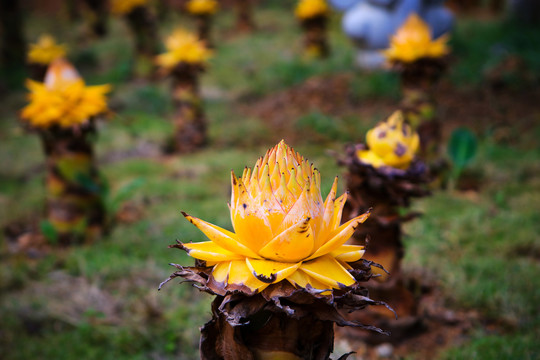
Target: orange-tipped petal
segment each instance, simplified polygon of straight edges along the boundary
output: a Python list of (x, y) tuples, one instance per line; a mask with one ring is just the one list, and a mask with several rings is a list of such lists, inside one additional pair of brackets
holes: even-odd
[(297, 262), (306, 258), (313, 250), (313, 244), (314, 238), (312, 230), (310, 226), (310, 218), (308, 218), (303, 221), (297, 223), (277, 236), (258, 252), (260, 255), (265, 258), (277, 261), (290, 262)]
[(287, 229), (293, 225), (307, 218), (307, 217), (312, 218), (312, 212), (310, 208), (310, 203), (307, 197), (308, 190), (306, 188), (301, 194), (293, 206), (287, 213), (278, 229), (278, 233), (279, 233)]
[(342, 215), (343, 209), (347, 199), (348, 195), (346, 192), (345, 194), (343, 194), (338, 198), (334, 201), (334, 207), (330, 226), (329, 227), (330, 233), (332, 233), (337, 228), (340, 226)]

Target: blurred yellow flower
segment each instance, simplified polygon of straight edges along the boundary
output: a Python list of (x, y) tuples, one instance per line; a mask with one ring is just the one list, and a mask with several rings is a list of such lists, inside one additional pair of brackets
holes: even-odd
[(213, 266), (212, 279), (228, 290), (242, 289), (251, 292), (259, 292), (271, 284), (286, 280), (297, 287), (305, 288), (309, 286), (323, 291), (353, 285), (356, 281), (348, 270), (352, 269), (348, 263), (360, 260), (364, 253), (364, 246), (345, 245), (357, 226), (368, 218), (368, 213), (359, 216), (341, 225), (342, 210), (347, 198), (346, 193), (336, 199), (337, 177), (325, 202), (320, 195), (320, 172), (305, 159), (282, 141), (257, 161), (253, 170), (247, 167), (239, 179), (232, 173), (232, 190), (230, 210), (234, 233), (184, 213), (185, 217), (205, 234), (211, 241), (197, 243), (183, 244), (184, 249), (194, 258), (206, 261), (206, 266)]
[(139, 6), (143, 6), (147, 4), (149, 0), (111, 0), (110, 5), (111, 13), (115, 15), (124, 15), (129, 13), (130, 12), (135, 8)]
[(157, 64), (167, 70), (170, 70), (180, 63), (197, 64), (205, 64), (213, 52), (207, 48), (204, 42), (198, 39), (197, 36), (183, 29), (176, 29), (166, 40), (165, 42), (168, 52), (161, 54), (156, 57)]
[(53, 36), (46, 34), (42, 34), (38, 40), (36, 44), (30, 44), (30, 48), (27, 55), (28, 62), (38, 64), (44, 65), (48, 65), (56, 59), (60, 58), (65, 57), (66, 53), (66, 45), (61, 44), (57, 44)]
[(437, 58), (446, 55), (449, 51), (447, 44), (450, 37), (446, 34), (432, 41), (430, 27), (418, 15), (413, 13), (409, 16), (405, 22), (397, 31), (390, 41), (390, 47), (383, 52), (388, 61), (412, 62), (422, 58)]
[(91, 117), (107, 111), (107, 107), (105, 93), (110, 91), (110, 85), (92, 86), (86, 86), (83, 80), (72, 65), (63, 59), (57, 59), (50, 66), (45, 77), (44, 83), (28, 80), (26, 85), (30, 92), (28, 96), (30, 103), (22, 109), (21, 118), (35, 128), (48, 128), (54, 126), (65, 128), (80, 125), (88, 121)]
[(329, 9), (328, 5), (325, 0), (301, 0), (296, 7), (295, 13), (296, 17), (302, 20), (313, 18), (319, 16), (323, 16), (327, 15), (330, 9)]
[(368, 150), (359, 150), (357, 153), (359, 160), (364, 163), (369, 164), (376, 168), (383, 166), (388, 166), (404, 170), (409, 166), (415, 155), (419, 146), (419, 137), (417, 133), (411, 130), (410, 126), (404, 122), (402, 111), (396, 111), (389, 117), (387, 121), (381, 123), (373, 129), (369, 130), (366, 136), (366, 141), (368, 146)]
[(189, 0), (186, 6), (187, 11), (192, 14), (197, 15), (209, 15), (213, 14), (217, 11), (218, 7), (218, 2), (215, 0)]
[(329, 8), (325, 0), (300, 0), (295, 10), (295, 14), (297, 18), (303, 20), (320, 16), (324, 16), (328, 14)]

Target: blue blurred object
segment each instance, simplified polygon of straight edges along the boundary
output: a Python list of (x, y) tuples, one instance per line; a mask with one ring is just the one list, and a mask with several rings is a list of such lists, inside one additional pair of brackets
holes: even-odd
[(329, 0), (330, 4), (339, 11), (343, 11), (342, 28), (346, 35), (350, 37), (359, 48), (357, 63), (362, 67), (372, 68), (379, 67), (385, 61), (379, 50), (387, 49), (391, 37), (411, 13), (415, 12), (430, 25), (435, 38), (451, 30), (454, 18), (452, 13), (443, 6), (445, 0)]

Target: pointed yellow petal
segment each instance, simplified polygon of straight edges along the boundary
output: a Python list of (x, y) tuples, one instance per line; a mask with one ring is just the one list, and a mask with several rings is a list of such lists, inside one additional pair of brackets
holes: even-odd
[(293, 285), (297, 287), (305, 288), (309, 282), (309, 275), (301, 271), (295, 271), (295, 272), (287, 277), (287, 280)]
[(258, 260), (254, 259), (246, 258), (246, 263), (249, 268), (254, 276), (261, 281), (269, 284), (278, 282), (289, 276), (297, 270), (302, 263), (289, 263), (277, 262), (269, 260)]
[(328, 240), (328, 237), (332, 229), (331, 228), (333, 219), (334, 211), (334, 206), (336, 198), (338, 177), (336, 177), (333, 184), (331, 189), (325, 201), (323, 206), (324, 210), (321, 220), (321, 224), (318, 233), (316, 233), (316, 237), (314, 245), (314, 248), (317, 249), (323, 245), (326, 240)]
[(231, 263), (232, 262), (221, 262), (214, 266), (214, 267), (212, 271), (212, 275), (215, 280), (220, 283), (225, 283), (227, 280)]
[(206, 242), (192, 243), (186, 244), (182, 244), (186, 250), (189, 255), (197, 259), (207, 261), (214, 262), (218, 262), (235, 260), (239, 260), (244, 258), (244, 256), (229, 251), (222, 248), (211, 241)]
[(301, 194), (292, 207), (287, 213), (278, 229), (278, 234), (295, 224), (307, 218), (312, 218), (312, 214), (310, 210), (309, 202), (307, 196), (308, 192), (306, 188)]
[(365, 252), (364, 246), (356, 245), (343, 245), (333, 251), (329, 254), (333, 257), (337, 259), (336, 260), (344, 262), (353, 262), (357, 261), (361, 259)]
[(231, 171), (231, 196), (230, 205), (233, 210), (236, 209), (237, 203), (237, 199), (239, 198), (240, 188), (240, 182), (238, 178), (235, 175), (233, 171)]
[(353, 219), (352, 219), (335, 230), (331, 239), (318, 249), (317, 248), (316, 252), (307, 259), (308, 260), (324, 255), (332, 251), (337, 249), (345, 243), (352, 235), (359, 224), (364, 222), (369, 216), (369, 213), (365, 213)]
[(242, 180), (237, 178), (232, 173), (232, 185), (231, 202), (231, 206), (236, 210), (250, 211), (254, 208), (253, 204), (253, 200), (248, 190)]
[(297, 262), (302, 260), (309, 256), (313, 250), (313, 246), (314, 238), (312, 230), (310, 226), (310, 218), (308, 218), (303, 221), (298, 222), (277, 236), (258, 252), (260, 255), (265, 258), (277, 261), (288, 262)]
[[(331, 287), (315, 279), (304, 272), (300, 269), (292, 274), (286, 278), (290, 283), (296, 287), (306, 288), (308, 284), (315, 289), (319, 290), (323, 290), (330, 289)], [(328, 293), (322, 293), (326, 295)]]
[(278, 189), (276, 189), (275, 194), (276, 199), (281, 205), (283, 209), (289, 209), (292, 207), (296, 200), (289, 190), (288, 190), (286, 185), (287, 183), (286, 177), (285, 173), (282, 173), (281, 176), (280, 183)]
[[(248, 213), (244, 212), (240, 209), (233, 217), (233, 224), (238, 240), (254, 252), (258, 252), (263, 247), (272, 240), (273, 236), (271, 226), (265, 216), (260, 211), (257, 213)], [(251, 256), (251, 257), (260, 258), (260, 256)]]
[(208, 237), (213, 242), (225, 249), (234, 253), (251, 257), (259, 258), (258, 255), (238, 241), (237, 235), (227, 230), (214, 225), (197, 218), (191, 216), (183, 212), (182, 213), (185, 217)]
[(240, 260), (238, 261), (231, 261), (228, 276), (228, 283), (230, 284), (245, 285), (253, 291), (259, 292), (270, 285), (259, 280), (254, 276), (244, 260)]
[(301, 195), (303, 189), (297, 180), (297, 173), (296, 168), (292, 167), (290, 167), (290, 176), (288, 184), (287, 182), (287, 187), (289, 190), (293, 195), (293, 196), (298, 197)]
[(345, 193), (335, 200), (334, 205), (334, 210), (332, 220), (330, 226), (330, 232), (339, 227), (341, 221), (344, 204), (345, 204), (347, 199), (348, 193)]
[(355, 282), (354, 277), (341, 266), (338, 261), (329, 255), (326, 255), (311, 261), (303, 263), (300, 269), (315, 279), (333, 288), (339, 288), (343, 286), (352, 286)]

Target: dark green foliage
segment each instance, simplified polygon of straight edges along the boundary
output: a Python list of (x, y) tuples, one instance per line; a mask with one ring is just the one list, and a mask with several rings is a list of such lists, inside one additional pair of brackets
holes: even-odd
[[(450, 68), (450, 76), (456, 84), (465, 85), (477, 85), (485, 81), (489, 74), (495, 72), (507, 85), (516, 87), (526, 85), (526, 81), (540, 81), (540, 58), (537, 53), (540, 46), (539, 25), (529, 25), (510, 21), (502, 22), (482, 22), (470, 20), (461, 22), (452, 35), (451, 42), (452, 56), (455, 60)], [(502, 64), (511, 57), (524, 61), (517, 68), (511, 67), (507, 69)], [(524, 79), (518, 74), (525, 71), (530, 73), (530, 79)], [(496, 71), (498, 67), (502, 69)]]
[(452, 173), (454, 180), (457, 179), (464, 169), (472, 160), (476, 154), (478, 145), (476, 136), (472, 132), (472, 131), (466, 128), (458, 128), (453, 131), (448, 142), (448, 146), (447, 150), (453, 166)]
[(58, 241), (58, 234), (55, 228), (50, 222), (46, 220), (42, 220), (39, 227), (41, 232), (45, 237), (51, 244), (56, 244)]

